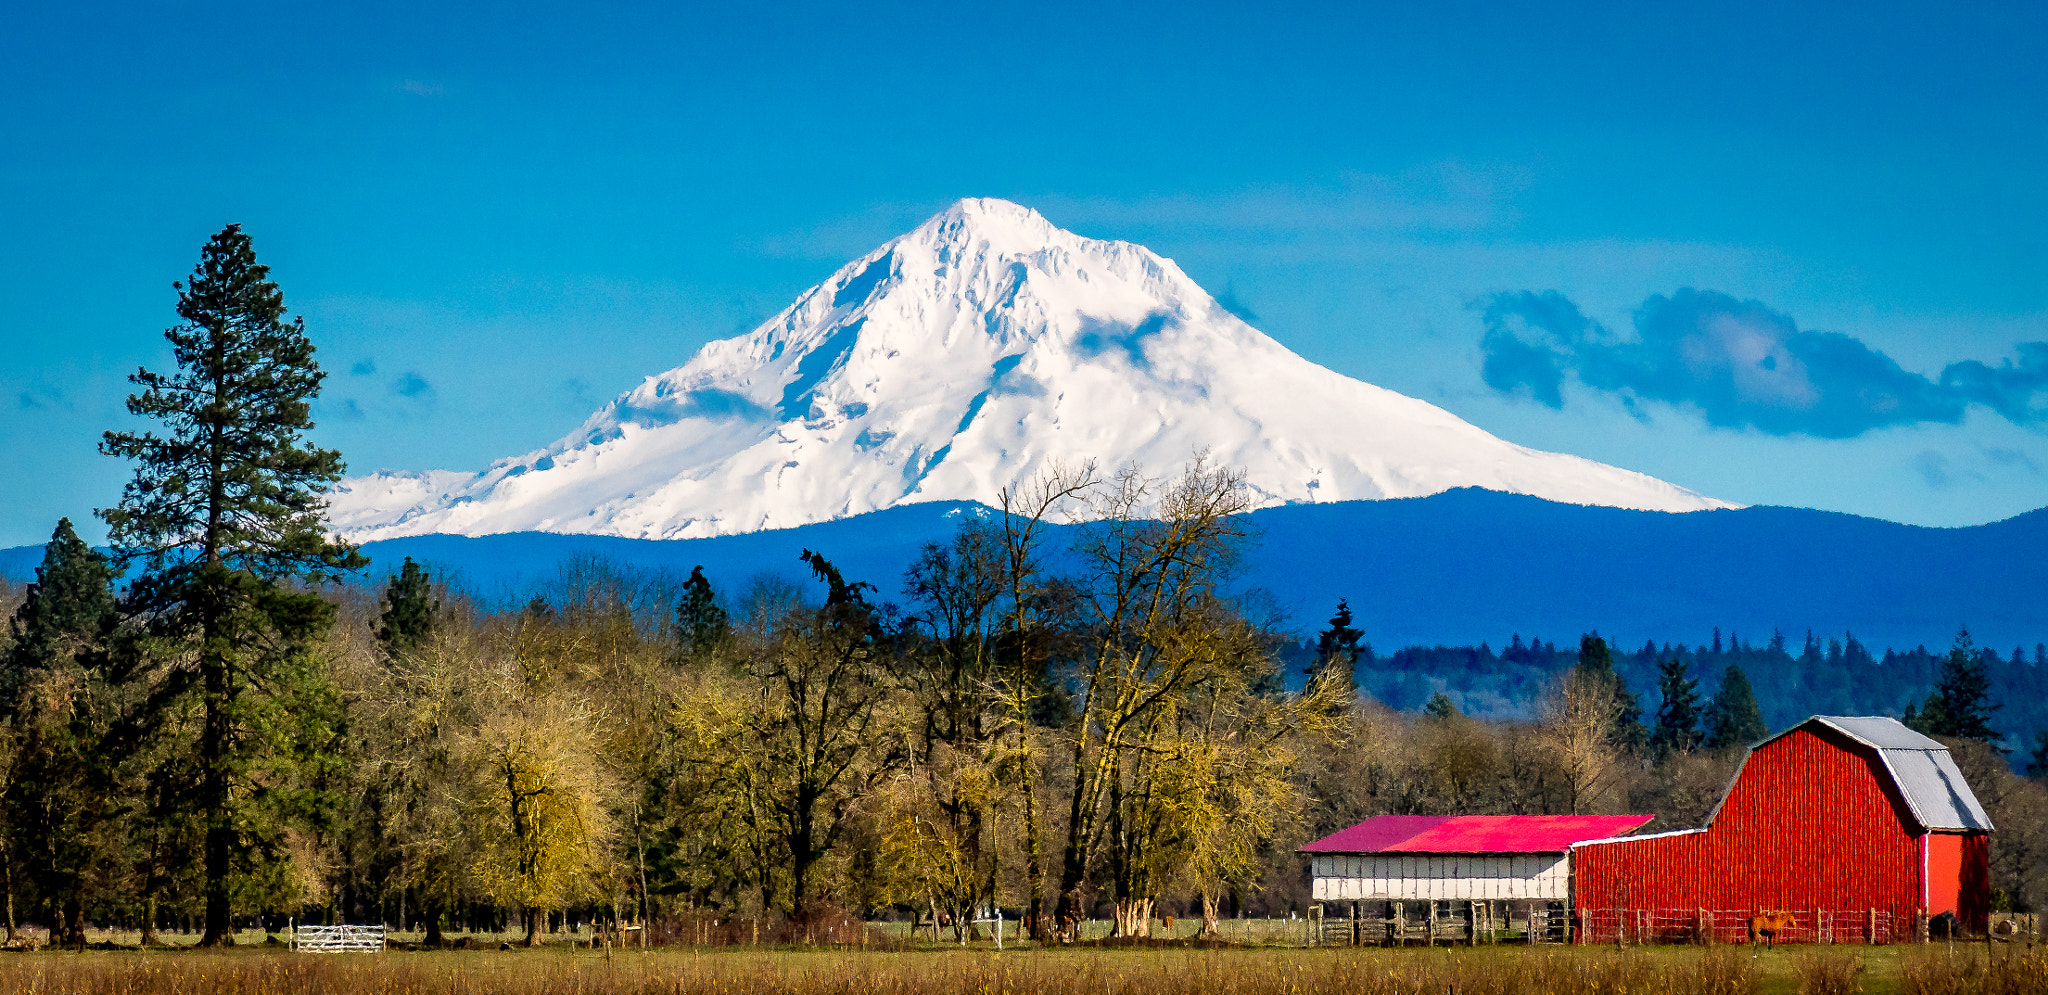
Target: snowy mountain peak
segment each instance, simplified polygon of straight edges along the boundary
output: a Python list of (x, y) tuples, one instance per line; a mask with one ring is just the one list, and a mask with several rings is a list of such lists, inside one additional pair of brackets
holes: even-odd
[(845, 265), (752, 333), (706, 345), (684, 365), (645, 380), (549, 447), (499, 462), (481, 473), (383, 473), (345, 481), (333, 496), (331, 521), (356, 540), (416, 534), (543, 531), (683, 538), (787, 527), (932, 499), (994, 501), (1000, 489), (1027, 481), (1050, 461), (1138, 464), (1168, 473), (1204, 447), (1221, 463), (1243, 467), (1261, 504), (1418, 496), (1467, 485), (1567, 502), (1677, 511), (1730, 506), (1631, 471), (1507, 444), (1435, 406), (1336, 374), (1302, 359), (1223, 309), (1171, 261), (1132, 243), (1088, 239), (1055, 227), (1036, 211), (1006, 200), (961, 199), (920, 226)]

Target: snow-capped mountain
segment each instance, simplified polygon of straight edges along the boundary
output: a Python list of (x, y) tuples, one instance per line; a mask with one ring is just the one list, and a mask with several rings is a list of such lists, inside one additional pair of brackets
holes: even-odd
[(789, 527), (935, 499), (995, 502), (1000, 489), (1027, 482), (1050, 462), (1095, 459), (1107, 470), (1134, 461), (1153, 474), (1169, 476), (1205, 447), (1217, 463), (1243, 468), (1260, 505), (1420, 496), (1469, 485), (1577, 504), (1684, 512), (1733, 506), (1636, 472), (1507, 443), (1431, 404), (1337, 374), (1296, 355), (1224, 309), (1171, 261), (1135, 244), (1085, 238), (1055, 227), (1035, 211), (998, 199), (967, 199), (846, 266), (752, 333), (706, 345), (688, 363), (645, 380), (549, 447), (499, 461), (483, 472), (381, 473), (345, 480), (332, 495), (330, 523), (357, 541), (437, 532), (472, 535), (525, 531), (687, 538)]

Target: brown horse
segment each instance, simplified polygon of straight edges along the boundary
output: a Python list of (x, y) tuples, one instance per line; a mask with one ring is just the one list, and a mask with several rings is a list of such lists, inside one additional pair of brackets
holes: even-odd
[(1774, 948), (1776, 937), (1794, 927), (1794, 921), (1791, 914), (1782, 912), (1774, 913), (1766, 912), (1748, 919), (1748, 935), (1750, 944), (1754, 947), (1760, 939), (1769, 947)]
[(1163, 929), (1165, 936), (1169, 939), (1173, 937), (1173, 933), (1176, 920), (1175, 916), (1167, 915), (1162, 918)]

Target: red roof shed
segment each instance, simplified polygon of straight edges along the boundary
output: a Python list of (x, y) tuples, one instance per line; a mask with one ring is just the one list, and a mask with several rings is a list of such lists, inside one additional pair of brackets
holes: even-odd
[(1312, 896), (1319, 901), (1420, 899), (1565, 901), (1569, 894), (1568, 852), (1574, 842), (1632, 832), (1652, 819), (1651, 815), (1621, 816), (1378, 816), (1299, 848), (1311, 856)]
[(1576, 844), (1573, 849), (1574, 903), (1584, 918), (1585, 940), (1613, 939), (1613, 931), (1658, 930), (1667, 918), (1679, 923), (1719, 913), (1718, 922), (1763, 911), (1795, 913), (1793, 939), (1874, 940), (1906, 938), (1919, 916), (1953, 912), (1967, 929), (1982, 932), (1988, 917), (1988, 833), (1993, 827), (1943, 745), (1888, 718), (1815, 716), (1753, 747), (1705, 828)]

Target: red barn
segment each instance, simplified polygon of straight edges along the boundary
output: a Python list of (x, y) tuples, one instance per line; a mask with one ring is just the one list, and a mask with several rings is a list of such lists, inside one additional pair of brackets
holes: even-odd
[(1747, 916), (1766, 911), (1792, 913), (1795, 924), (1785, 939), (1872, 943), (1911, 939), (1923, 917), (1952, 913), (1967, 931), (1984, 931), (1989, 911), (1988, 834), (1993, 827), (1944, 746), (1890, 718), (1815, 716), (1753, 747), (1705, 828), (1579, 843), (1573, 847), (1574, 900), (1585, 941), (1693, 935), (1704, 926), (1718, 939), (1740, 939)]

